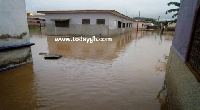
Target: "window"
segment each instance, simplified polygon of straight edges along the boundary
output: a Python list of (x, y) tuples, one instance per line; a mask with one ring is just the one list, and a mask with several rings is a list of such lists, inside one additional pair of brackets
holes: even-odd
[(123, 23), (123, 28), (125, 28), (125, 23)]
[(82, 19), (82, 24), (90, 24), (90, 19)]
[(118, 26), (117, 25), (117, 21), (114, 21), (114, 27)]
[(132, 27), (132, 23), (129, 23), (129, 27)]
[(200, 10), (198, 10), (198, 13), (196, 15), (196, 21), (194, 21), (194, 25), (193, 30), (191, 37), (191, 42), (190, 40), (189, 48), (188, 50), (186, 63), (192, 71), (194, 75), (197, 79), (199, 82), (200, 80), (200, 24), (199, 26), (200, 22)]
[(37, 21), (37, 23), (40, 23), (40, 21)]
[(128, 23), (126, 23), (126, 27), (129, 27)]
[(55, 21), (55, 26), (58, 27), (67, 27), (68, 29), (69, 25), (69, 20), (64, 20), (66, 21)]
[(118, 21), (118, 28), (121, 28), (121, 21)]
[(97, 19), (97, 24), (105, 24), (105, 19)]

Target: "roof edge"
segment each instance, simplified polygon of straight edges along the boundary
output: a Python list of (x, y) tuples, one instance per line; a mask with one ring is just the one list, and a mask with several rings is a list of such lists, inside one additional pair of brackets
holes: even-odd
[(62, 10), (58, 11), (37, 11), (37, 13), (48, 14), (66, 14), (81, 13), (109, 13), (123, 18), (126, 19), (133, 21), (134, 21), (136, 20), (132, 18), (118, 12), (119, 11), (113, 10)]

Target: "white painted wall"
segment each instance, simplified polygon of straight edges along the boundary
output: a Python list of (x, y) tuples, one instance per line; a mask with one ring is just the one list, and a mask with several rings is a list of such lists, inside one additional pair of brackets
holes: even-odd
[(105, 19), (105, 24), (108, 25), (109, 23), (109, 19), (108, 21), (109, 15), (110, 14), (95, 14), (97, 13), (84, 14), (78, 13), (80, 14), (74, 13), (76, 14), (47, 14), (45, 15), (46, 23), (50, 23), (51, 24), (56, 22), (49, 20), (52, 19), (61, 19), (70, 18), (70, 24), (82, 24), (82, 19), (90, 19), (90, 24), (96, 24), (96, 19)]
[(82, 24), (82, 19), (90, 19), (90, 24), (94, 24), (95, 26), (96, 22), (96, 19), (105, 19), (105, 25), (109, 25), (109, 29), (117, 29), (117, 24), (115, 27), (114, 25), (114, 21), (121, 21), (127, 23), (134, 23), (129, 20), (127, 20), (123, 18), (116, 16), (112, 14), (106, 13), (108, 14), (96, 13), (87, 13), (89, 14), (83, 13), (75, 13), (73, 14), (47, 14), (45, 15), (46, 23), (49, 24), (47, 23), (51, 24), (55, 24), (55, 22), (50, 20), (53, 19), (63, 19), (70, 18), (70, 24)]
[[(30, 42), (29, 35), (27, 20), (27, 17), (25, 4), (25, 0), (0, 0), (0, 47), (4, 47), (8, 46), (19, 45), (23, 44), (28, 43)], [(19, 48), (12, 50), (4, 51), (0, 53), (1, 58), (0, 59), (0, 69), (2, 68), (11, 67), (18, 64), (23, 64), (28, 62), (32, 62), (31, 53), (31, 48), (29, 47), (25, 47), (27, 48)], [(28, 33), (23, 37), (21, 38), (17, 38), (13, 36), (18, 36), (23, 33)], [(9, 38), (3, 38), (2, 35), (6, 35), (7, 34), (11, 37)]]
[(0, 47), (4, 46), (17, 45), (23, 44), (25, 43), (29, 43), (29, 34), (27, 22), (27, 17), (25, 4), (25, 0), (0, 0), (0, 36), (3, 35), (4, 34), (8, 34), (12, 36), (17, 36), (25, 32), (28, 34), (22, 39), (3, 39), (0, 37)]
[[(110, 14), (109, 17), (109, 29), (117, 29), (118, 25), (118, 21), (120, 21), (124, 23), (134, 23), (131, 21), (120, 17)], [(116, 20), (116, 26), (114, 23)]]

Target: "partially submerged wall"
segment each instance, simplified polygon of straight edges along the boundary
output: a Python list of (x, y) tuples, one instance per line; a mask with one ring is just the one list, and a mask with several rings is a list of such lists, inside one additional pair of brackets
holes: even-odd
[[(86, 14), (77, 13), (79, 14), (47, 14), (45, 15), (46, 21), (46, 34), (49, 35), (61, 35), (80, 36), (99, 36), (106, 37), (121, 34), (132, 30), (132, 27), (120, 28), (117, 27), (117, 21), (121, 21), (127, 23), (132, 23), (131, 21), (123, 19), (123, 18), (115, 16), (111, 14), (102, 14), (98, 13)], [(69, 28), (65, 27), (56, 27), (55, 25), (55, 21), (50, 20), (53, 19), (65, 19), (68, 18), (69, 20)], [(105, 25), (102, 25), (96, 24), (96, 19), (105, 19)], [(82, 19), (90, 19), (90, 24), (82, 24)]]
[(108, 34), (108, 26), (104, 25), (90, 25), (74, 24), (70, 24), (69, 27), (71, 28), (57, 27), (54, 25), (56, 24), (46, 24), (46, 34), (49, 35), (65, 35), (77, 37), (84, 36), (94, 36), (92, 35), (99, 36), (107, 36)]
[(176, 52), (172, 47), (171, 49), (167, 67), (166, 81), (167, 85), (167, 97), (168, 109), (171, 110), (199, 110), (200, 108), (200, 84), (196, 79), (190, 70), (186, 65), (185, 63)]
[(185, 62), (186, 61), (187, 51), (189, 45), (190, 37), (192, 30), (195, 14), (199, 4), (199, 0), (194, 0), (190, 1), (186, 0), (181, 0), (181, 4), (178, 17), (175, 34), (171, 49), (170, 54), (168, 61), (167, 71), (166, 76), (167, 96), (168, 109), (171, 110), (199, 110), (200, 108), (200, 84), (192, 73), (191, 71), (188, 67)]
[(1, 51), (0, 54), (1, 57), (0, 62), (0, 69), (4, 68), (17, 66), (23, 64), (29, 63), (32, 62), (31, 47), (23, 47), (25, 48), (21, 48), (14, 50)]
[[(31, 61), (31, 54), (30, 47), (25, 47), (26, 46), (33, 45), (31, 44), (30, 43), (29, 32), (28, 30), (26, 9), (25, 4), (25, 0), (16, 0), (14, 3), (13, 0), (1, 0), (0, 5), (0, 50), (0, 58), (1, 56), (0, 65), (0, 69), (8, 67), (12, 67), (15, 63), (15, 65)], [(25, 48), (16, 48), (18, 47), (23, 47)]]

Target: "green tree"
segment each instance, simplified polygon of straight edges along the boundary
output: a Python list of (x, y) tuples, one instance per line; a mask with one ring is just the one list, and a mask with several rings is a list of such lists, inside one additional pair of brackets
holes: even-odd
[(176, 18), (173, 20), (171, 20), (171, 23), (176, 23), (177, 22), (178, 10), (179, 12), (180, 3), (178, 2), (170, 2), (166, 5), (170, 6), (173, 5), (177, 7), (178, 8), (172, 9), (170, 9), (166, 11), (166, 14), (171, 13), (176, 13), (174, 14), (173, 14), (172, 18)]
[(144, 18), (145, 21), (148, 21), (153, 23), (156, 22), (156, 19), (152, 18)]

